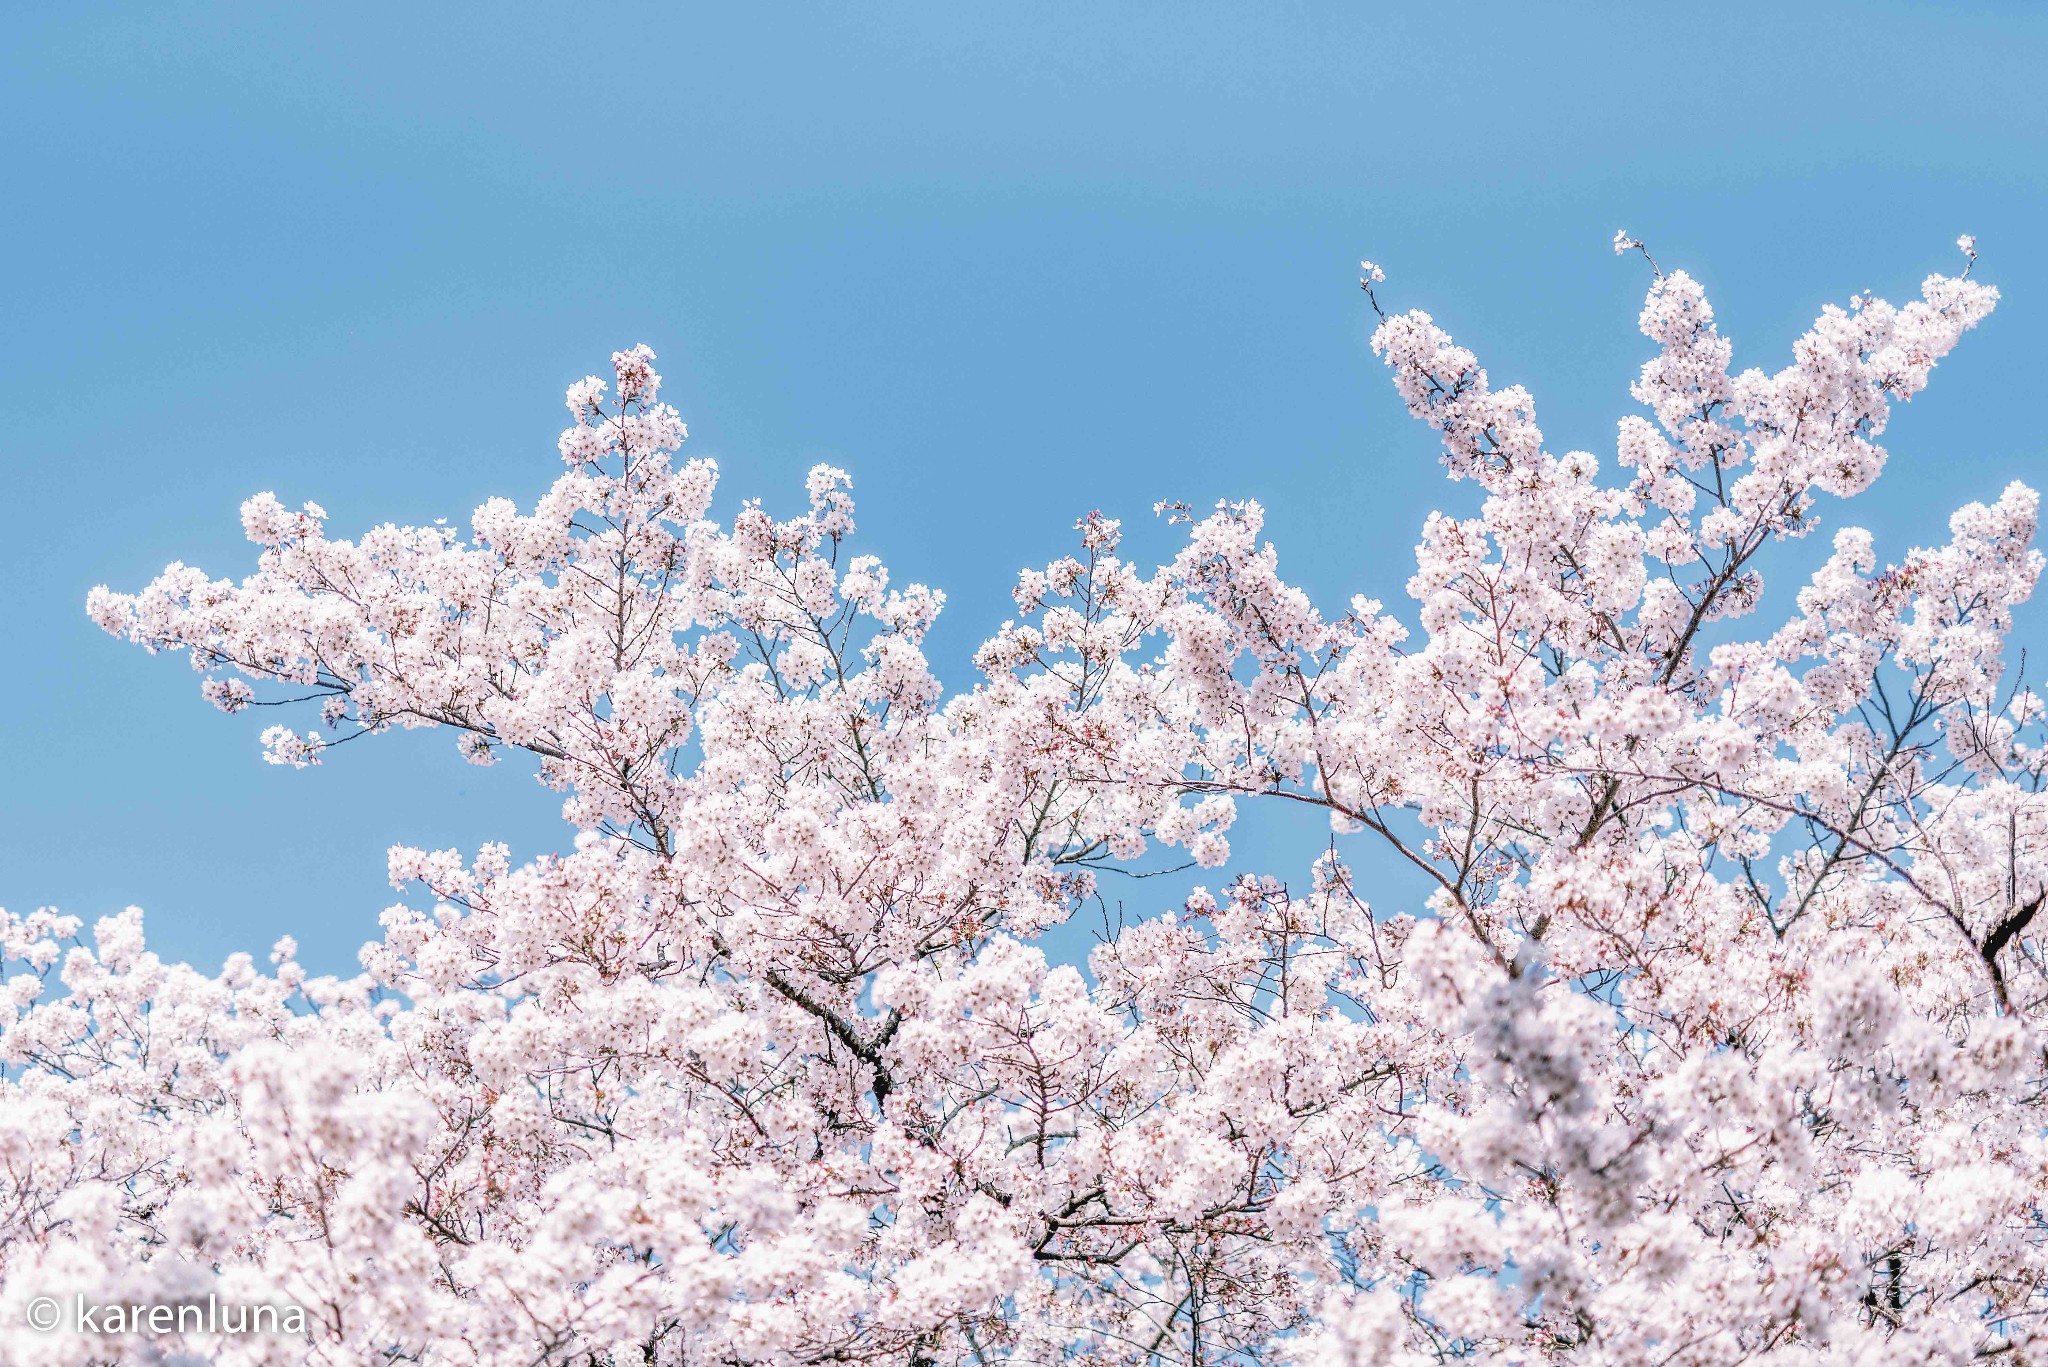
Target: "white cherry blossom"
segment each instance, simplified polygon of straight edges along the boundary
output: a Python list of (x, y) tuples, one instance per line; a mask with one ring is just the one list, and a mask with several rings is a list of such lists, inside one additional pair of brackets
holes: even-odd
[[(1458, 484), (1423, 529), (1405, 616), (1363, 596), (1326, 610), (1286, 581), (1255, 502), (1188, 514), (1185, 546), (1150, 571), (1124, 560), (1114, 518), (1082, 517), (1073, 554), (1025, 573), (967, 688), (943, 689), (922, 650), (945, 597), (857, 553), (848, 474), (819, 466), (794, 516), (751, 502), (714, 521), (715, 466), (674, 457), (685, 433), (642, 346), (569, 388), (562, 472), (529, 511), (493, 498), (470, 523), (331, 536), (323, 510), (261, 493), (242, 508), (257, 568), (238, 582), (175, 564), (137, 594), (93, 591), (93, 620), (146, 649), (184, 653), (216, 707), (296, 706), (263, 736), (265, 759), (298, 767), (389, 728), (443, 727), (474, 763), (529, 752), (572, 829), (559, 855), (392, 849), (393, 905), (351, 980), (307, 976), (290, 941), (210, 975), (149, 953), (139, 916), (0, 915), (11, 1014), (0, 1034), (0, 1308), (8, 1360), (153, 1362), (179, 1344), (30, 1335), (20, 1306), (52, 1287), (109, 1300), (229, 1294), (306, 1306), (309, 1337), (183, 1343), (222, 1363), (898, 1364), (1935, 1363), (2047, 1361), (2048, 968), (2037, 932), (2048, 867), (2042, 702), (2008, 668), (2011, 616), (2039, 579), (2037, 495), (2017, 484), (1955, 513), (1946, 545), (1886, 551), (1848, 524), (1805, 586), (1765, 586), (1771, 556), (1882, 475), (1886, 424), (1998, 297), (1971, 279), (1929, 276), (1912, 302), (1826, 309), (1777, 371), (1741, 370), (1697, 281), (1658, 270), (1639, 321), (1651, 345), (1612, 457), (1548, 450), (1526, 390), (1502, 386), (1427, 313), (1383, 314), (1372, 344)], [(1314, 809), (1334, 834), (1313, 868), (1243, 871), (1229, 841), (1238, 811), (1259, 801)], [(1182, 865), (1203, 887), (1136, 881), (1083, 973), (1036, 943), (1049, 928), (1108, 907), (1113, 871)], [(1383, 845), (1428, 880), (1420, 901), (1360, 884), (1353, 851)]]

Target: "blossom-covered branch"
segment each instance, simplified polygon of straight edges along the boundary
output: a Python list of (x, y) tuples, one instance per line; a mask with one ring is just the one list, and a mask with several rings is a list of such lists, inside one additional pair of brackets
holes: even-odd
[[(176, 564), (138, 594), (92, 593), (91, 616), (116, 636), (188, 657), (215, 705), (317, 711), (264, 732), (267, 759), (296, 766), (393, 727), (446, 727), (474, 763), (526, 750), (575, 834), (557, 856), (392, 850), (396, 905), (354, 979), (308, 978), (284, 940), (266, 974), (241, 955), (214, 977), (151, 956), (133, 911), (84, 927), (51, 911), (2, 918), (12, 1009), (0, 1126), (0, 1312), (52, 1284), (156, 1302), (219, 1287), (307, 1306), (311, 1341), (205, 1343), (222, 1361), (931, 1364), (1880, 1363), (2047, 1360), (2042, 907), (2048, 860), (2041, 700), (2006, 672), (2008, 631), (2040, 575), (2036, 494), (2018, 484), (1954, 514), (1948, 543), (1881, 564), (1871, 536), (1845, 526), (1823, 566), (1759, 629), (1771, 555), (1880, 476), (1886, 424), (1998, 297), (1964, 271), (1898, 308), (1866, 295), (1823, 313), (1778, 372), (1740, 371), (1697, 282), (1656, 264), (1639, 326), (1654, 347), (1617, 434), (1618, 482), (1587, 451), (1549, 452), (1526, 390), (1502, 387), (1427, 314), (1384, 312), (1385, 271), (1365, 263), (1377, 354), (1471, 496), (1423, 527), (1407, 620), (1362, 596), (1330, 614), (1284, 580), (1256, 503), (1219, 505), (1164, 567), (1129, 563), (1114, 519), (1090, 513), (1072, 555), (1019, 576), (1016, 614), (977, 651), (975, 684), (948, 695), (922, 651), (944, 597), (856, 553), (849, 477), (819, 466), (793, 518), (750, 503), (714, 521), (715, 466), (674, 458), (685, 432), (643, 347), (569, 389), (562, 474), (529, 513), (495, 498), (470, 523), (330, 538), (322, 510), (260, 494), (242, 509), (258, 568), (238, 583)], [(1161, 852), (1215, 874), (1107, 934), (1082, 973), (1035, 942), (1103, 898), (1097, 880)], [(1227, 872), (1238, 804), (1264, 800), (1328, 818), (1330, 852), (1302, 871)], [(1428, 895), (1368, 897), (1352, 866), (1373, 845), (1426, 875)], [(74, 1341), (74, 1360), (152, 1361), (162, 1343)]]

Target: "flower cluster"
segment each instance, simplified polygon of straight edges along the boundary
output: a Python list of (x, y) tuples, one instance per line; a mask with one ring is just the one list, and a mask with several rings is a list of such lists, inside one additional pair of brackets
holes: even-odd
[[(2048, 1362), (2048, 971), (2036, 920), (2048, 883), (2043, 705), (2004, 671), (2012, 615), (2039, 578), (2036, 495), (2018, 485), (1954, 515), (1950, 541), (1881, 566), (1870, 535), (1847, 528), (1784, 618), (1750, 633), (1771, 548), (1880, 475), (1886, 422), (1997, 297), (1970, 279), (1928, 278), (1917, 301), (1825, 310), (1778, 373), (1739, 372), (1696, 281), (1658, 273), (1640, 319), (1653, 348), (1617, 437), (1618, 484), (1591, 453), (1548, 451), (1527, 391), (1501, 387), (1425, 313), (1384, 315), (1372, 344), (1476, 505), (1423, 528), (1408, 623), (1364, 597), (1329, 616), (1283, 577), (1256, 503), (1219, 505), (1157, 569), (1124, 560), (1117, 521), (1083, 517), (1075, 553), (1019, 577), (1016, 616), (978, 650), (974, 686), (947, 694), (922, 651), (944, 597), (846, 549), (855, 510), (845, 472), (819, 467), (794, 518), (752, 504), (712, 521), (715, 467), (673, 456), (685, 432), (643, 347), (569, 389), (563, 472), (530, 512), (492, 499), (470, 524), (329, 537), (323, 511), (259, 495), (242, 510), (258, 568), (238, 583), (175, 564), (139, 594), (92, 593), (93, 619), (147, 649), (184, 652), (222, 710), (296, 700), (320, 725), (265, 732), (267, 757), (291, 765), (392, 727), (446, 727), (474, 763), (526, 752), (575, 832), (563, 854), (392, 850), (394, 905), (352, 979), (310, 978), (281, 941), (266, 972), (241, 955), (212, 978), (147, 952), (138, 915), (0, 917), (10, 1014), (0, 1032), (0, 1318), (53, 1285), (109, 1302), (220, 1295), (305, 1306), (309, 1340), (186, 1344), (226, 1362), (1096, 1364)], [(1233, 818), (1253, 801), (1313, 808), (1332, 826), (1330, 852), (1294, 879), (1229, 872)], [(1187, 897), (1116, 913), (1105, 879), (1168, 862), (1214, 871)], [(1364, 845), (1385, 846), (1429, 881), (1426, 898), (1368, 901), (1351, 868)], [(20, 1337), (20, 1360), (155, 1362), (165, 1343)], [(1047, 928), (1101, 910), (1105, 929), (1084, 973), (1037, 946)]]

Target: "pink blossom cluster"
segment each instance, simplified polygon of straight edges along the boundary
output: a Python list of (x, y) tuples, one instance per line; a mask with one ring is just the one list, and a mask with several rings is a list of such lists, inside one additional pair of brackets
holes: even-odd
[[(814, 469), (802, 512), (710, 518), (715, 466), (673, 458), (685, 432), (643, 347), (569, 389), (562, 474), (530, 512), (495, 498), (470, 523), (329, 537), (323, 511), (259, 494), (242, 509), (258, 567), (238, 583), (175, 564), (138, 594), (93, 591), (93, 620), (146, 649), (184, 652), (223, 711), (290, 702), (318, 723), (264, 733), (270, 761), (313, 766), (336, 744), (396, 727), (445, 727), (477, 764), (527, 751), (575, 832), (570, 851), (517, 864), (508, 850), (390, 852), (395, 905), (353, 979), (307, 976), (290, 940), (210, 976), (149, 953), (138, 914), (0, 916), (10, 1010), (0, 1034), (0, 1314), (9, 1361), (158, 1362), (164, 1342), (30, 1336), (19, 1307), (52, 1286), (105, 1302), (219, 1295), (305, 1306), (310, 1338), (185, 1345), (225, 1362), (707, 1364), (1671, 1364), (2048, 1362), (2048, 966), (2036, 922), (2048, 869), (2042, 703), (2004, 671), (2011, 615), (2040, 577), (2036, 494), (2019, 485), (1955, 513), (1949, 542), (1882, 567), (1869, 534), (1844, 528), (1820, 571), (1765, 621), (1763, 562), (1880, 474), (1887, 419), (1997, 299), (1976, 281), (1931, 276), (1914, 302), (1826, 309), (1778, 372), (1740, 371), (1697, 282), (1658, 273), (1639, 320), (1651, 344), (1608, 479), (1591, 453), (1547, 451), (1528, 392), (1501, 387), (1425, 313), (1384, 316), (1372, 344), (1474, 498), (1423, 528), (1405, 622), (1365, 597), (1329, 614), (1283, 578), (1256, 503), (1221, 505), (1155, 570), (1122, 559), (1117, 521), (1091, 513), (1072, 555), (1019, 576), (1016, 615), (979, 649), (972, 688), (942, 690), (922, 649), (944, 596), (847, 550), (855, 509), (843, 471)], [(1179, 903), (1132, 883), (1139, 911), (1078, 967), (1049, 961), (1039, 937), (1106, 902), (1109, 871), (1164, 859), (1215, 871)], [(1320, 810), (1331, 851), (1294, 879), (1229, 873), (1232, 818), (1253, 800)], [(1368, 843), (1407, 861), (1432, 890), (1371, 904), (1351, 865)]]

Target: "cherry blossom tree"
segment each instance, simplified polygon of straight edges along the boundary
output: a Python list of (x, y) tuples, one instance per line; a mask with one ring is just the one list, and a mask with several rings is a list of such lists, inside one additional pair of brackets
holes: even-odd
[[(241, 511), (258, 567), (239, 583), (174, 564), (139, 594), (93, 591), (91, 617), (119, 638), (187, 656), (214, 705), (316, 714), (264, 732), (266, 759), (302, 768), (390, 728), (443, 727), (479, 766), (525, 751), (575, 833), (566, 854), (391, 850), (395, 905), (351, 980), (307, 975), (290, 939), (210, 975), (151, 955), (133, 909), (92, 927), (50, 910), (0, 918), (9, 975), (0, 1122), (0, 1307), (10, 1361), (157, 1361), (176, 1348), (230, 1363), (1203, 1364), (2047, 1362), (2048, 964), (2035, 933), (2048, 867), (2042, 703), (2005, 669), (2012, 613), (2040, 576), (2036, 494), (2019, 484), (1953, 515), (1949, 543), (1881, 564), (1870, 534), (1844, 526), (1822, 567), (1782, 603), (1764, 594), (1764, 564), (1880, 475), (1887, 420), (1998, 298), (1965, 270), (1899, 307), (1867, 295), (1823, 312), (1778, 372), (1736, 371), (1700, 285), (1654, 264), (1639, 327), (1650, 343), (1607, 479), (1591, 453), (1547, 451), (1532, 406), (1421, 312), (1382, 314), (1372, 343), (1411, 413), (1439, 434), (1458, 506), (1424, 525), (1406, 621), (1364, 597), (1327, 611), (1285, 581), (1252, 502), (1192, 516), (1175, 559), (1148, 572), (1119, 555), (1119, 523), (1090, 513), (1072, 555), (1026, 573), (967, 690), (944, 691), (921, 648), (944, 597), (856, 553), (848, 476), (819, 466), (793, 518), (751, 502), (714, 521), (714, 464), (674, 458), (685, 434), (643, 346), (569, 389), (562, 473), (529, 512), (494, 498), (470, 522), (330, 537), (322, 509), (258, 494)], [(211, 1295), (303, 1305), (306, 1338), (35, 1335), (20, 1328), (25, 1298), (54, 1289), (131, 1302)], [(1134, 883), (1139, 912), (1078, 966), (1049, 960), (1041, 936), (1104, 900), (1110, 870), (1158, 867), (1162, 854), (1214, 872), (1183, 901)], [(1314, 809), (1333, 835), (1312, 869), (1233, 874), (1228, 832), (1241, 802)], [(1351, 868), (1375, 844), (1412, 867), (1428, 895), (1375, 894)]]

